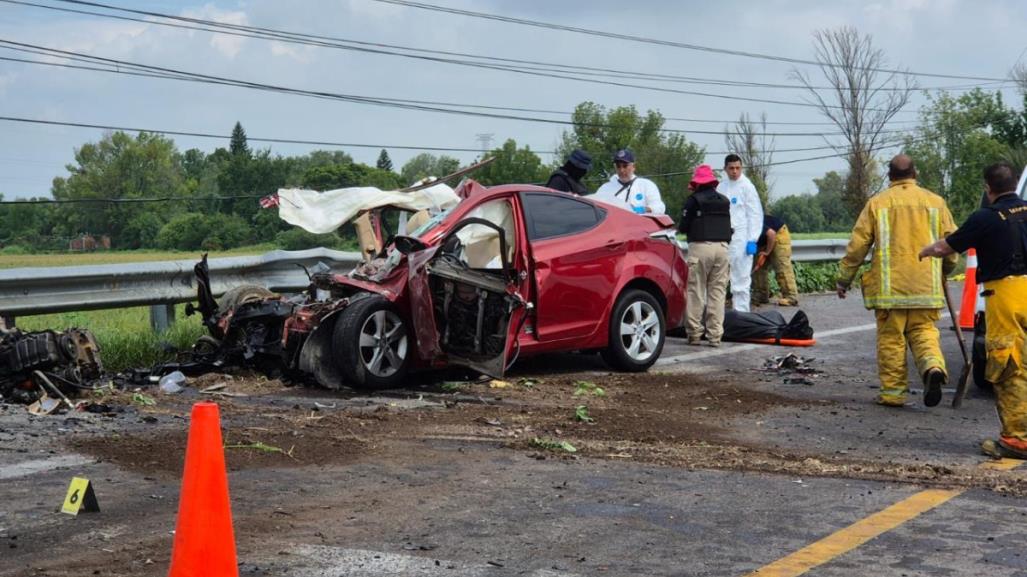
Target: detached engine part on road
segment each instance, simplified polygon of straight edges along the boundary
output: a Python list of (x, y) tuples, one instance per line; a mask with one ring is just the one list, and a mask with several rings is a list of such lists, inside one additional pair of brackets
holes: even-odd
[(53, 394), (75, 395), (79, 390), (93, 388), (103, 376), (99, 345), (88, 330), (74, 328), (61, 332), (52, 331), (26, 332), (14, 329), (0, 331), (0, 398), (25, 403), (31, 403), (38, 399), (44, 391)]

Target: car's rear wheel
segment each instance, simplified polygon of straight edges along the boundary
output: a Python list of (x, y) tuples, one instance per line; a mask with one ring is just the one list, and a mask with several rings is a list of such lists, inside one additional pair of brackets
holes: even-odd
[(392, 388), (402, 384), (406, 376), (410, 359), (410, 350), (407, 325), (389, 301), (378, 295), (357, 300), (341, 312), (334, 328), (333, 339), (334, 359), (348, 384), (360, 388)]
[(652, 366), (660, 356), (665, 340), (665, 322), (662, 308), (657, 300), (647, 291), (632, 289), (623, 293), (616, 302), (610, 319), (608, 347), (601, 352), (604, 360), (615, 369), (631, 372), (642, 372)]

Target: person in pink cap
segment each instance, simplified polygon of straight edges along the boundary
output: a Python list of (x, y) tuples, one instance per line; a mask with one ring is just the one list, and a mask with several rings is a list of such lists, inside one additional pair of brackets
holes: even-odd
[(689, 345), (699, 345), (704, 333), (711, 346), (718, 347), (722, 339), (725, 308), (725, 298), (729, 275), (729, 244), (732, 237), (730, 202), (727, 197), (717, 191), (718, 181), (711, 167), (705, 164), (697, 167), (689, 184), (692, 194), (685, 200), (679, 231), (686, 235), (688, 243), (688, 255), (686, 261), (689, 266), (686, 308), (686, 329)]

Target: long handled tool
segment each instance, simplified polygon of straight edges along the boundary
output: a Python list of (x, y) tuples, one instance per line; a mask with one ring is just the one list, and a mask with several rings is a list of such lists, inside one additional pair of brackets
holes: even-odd
[(960, 408), (967, 391), (969, 377), (972, 371), (972, 359), (969, 355), (963, 337), (962, 333), (949, 291), (946, 280), (943, 272), (942, 281), (942, 285), (948, 310), (952, 321), (964, 362), (963, 368), (961, 372), (955, 394), (952, 401), (952, 408)]

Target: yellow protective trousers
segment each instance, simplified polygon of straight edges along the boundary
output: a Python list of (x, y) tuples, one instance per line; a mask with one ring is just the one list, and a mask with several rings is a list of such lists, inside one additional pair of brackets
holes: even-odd
[(877, 309), (875, 313), (877, 322), (877, 353), (879, 376), (881, 383), (879, 401), (886, 404), (900, 404), (904, 402), (908, 392), (907, 375), (907, 344), (913, 355), (918, 374), (922, 377), (929, 369), (936, 368), (947, 374), (943, 355), (940, 346), (940, 335), (935, 323), (940, 319), (940, 309)]
[(782, 299), (790, 301), (794, 304), (798, 302), (798, 290), (792, 260), (792, 241), (786, 224), (777, 233), (775, 245), (771, 251), (764, 266), (757, 270), (753, 275), (753, 288), (752, 301), (757, 304), (769, 303), (770, 292), (769, 273), (768, 268), (773, 268)]
[(1027, 452), (1027, 370), (1024, 366), (1027, 344), (1027, 276), (1012, 276), (984, 283), (986, 301), (985, 312), (987, 330), (986, 337), (987, 363), (985, 369), (985, 377), (994, 384), (997, 409), (1001, 423), (1001, 441), (1015, 450)]

